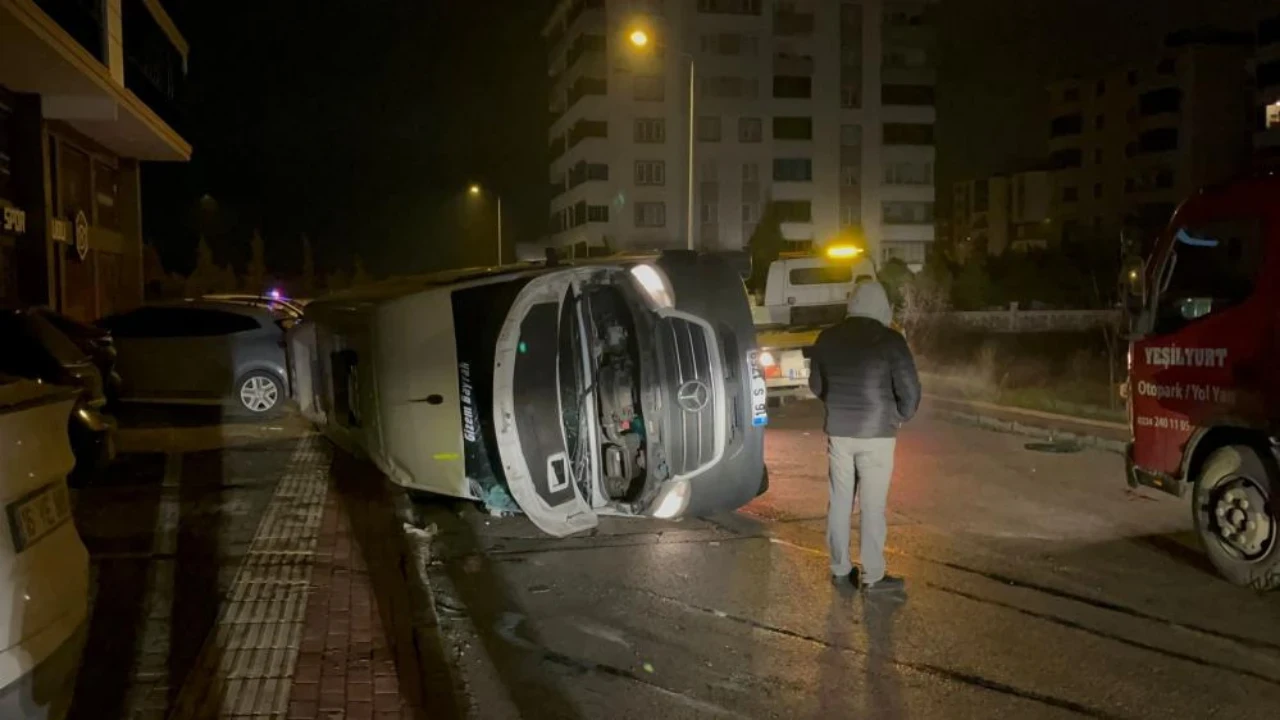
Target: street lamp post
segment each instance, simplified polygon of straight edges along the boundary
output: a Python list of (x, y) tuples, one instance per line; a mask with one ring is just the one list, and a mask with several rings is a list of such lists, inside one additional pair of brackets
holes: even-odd
[[(688, 91), (689, 99), (687, 153), (686, 241), (687, 250), (694, 250), (693, 218), (694, 204), (694, 173), (696, 94), (696, 63), (693, 54), (678, 52), (689, 61), (689, 80)], [(634, 48), (643, 49), (648, 46), (650, 39), (648, 34), (644, 29), (636, 28), (627, 36)]]
[[(501, 267), (503, 260), (502, 223), (502, 199), (500, 194), (495, 194), (496, 199), (497, 221), (497, 265)], [(482, 188), (477, 184), (471, 184), (468, 189), (469, 194), (473, 196), (479, 196), (482, 192)]]

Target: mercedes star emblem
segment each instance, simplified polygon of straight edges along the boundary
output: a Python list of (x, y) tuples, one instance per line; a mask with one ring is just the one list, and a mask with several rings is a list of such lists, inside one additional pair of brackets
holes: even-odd
[(684, 383), (679, 389), (677, 395), (677, 403), (687, 412), (693, 413), (700, 412), (707, 405), (710, 399), (710, 390), (704, 382), (694, 380)]

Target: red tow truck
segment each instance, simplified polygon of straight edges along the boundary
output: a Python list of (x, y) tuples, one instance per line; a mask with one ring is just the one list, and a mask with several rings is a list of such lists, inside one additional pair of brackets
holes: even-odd
[(1211, 562), (1231, 582), (1261, 590), (1280, 588), (1280, 364), (1280, 176), (1272, 172), (1201, 191), (1185, 201), (1157, 240), (1130, 300), (1131, 333), (1127, 390), (1132, 438), (1127, 454), (1127, 473), (1130, 486), (1150, 486), (1183, 498), (1190, 496), (1195, 526)]

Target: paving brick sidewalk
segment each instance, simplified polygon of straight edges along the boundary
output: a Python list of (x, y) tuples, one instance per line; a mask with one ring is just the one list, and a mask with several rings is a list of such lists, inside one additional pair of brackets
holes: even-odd
[(349, 720), (414, 718), (412, 709), (402, 696), (395, 662), (386, 637), (377, 604), (373, 594), (368, 567), (359, 548), (353, 541), (351, 522), (339, 506), (338, 493), (330, 493), (321, 527), (300, 646), (287, 715), (290, 720), (343, 717)]
[[(301, 441), (268, 506), (215, 625), (175, 702), (171, 718), (182, 720), (213, 718), (252, 718), (259, 720), (419, 718), (413, 655), (393, 640), (399, 625), (394, 615), (404, 612), (403, 590), (379, 584), (394, 580), (398, 558), (391, 543), (382, 539), (395, 534), (377, 531), (394, 521), (383, 478), (334, 457), (326, 441), (314, 436)], [(337, 463), (364, 477), (342, 479), (335, 470)]]

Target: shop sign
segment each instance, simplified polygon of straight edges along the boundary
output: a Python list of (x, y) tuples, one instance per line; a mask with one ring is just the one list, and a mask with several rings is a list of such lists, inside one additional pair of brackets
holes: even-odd
[(0, 217), (0, 231), (12, 235), (19, 235), (26, 233), (26, 216), (24, 211), (15, 207), (4, 207), (2, 217)]
[(78, 256), (81, 261), (86, 259), (89, 249), (89, 224), (86, 216), (83, 211), (78, 211), (75, 218), (74, 233), (74, 245)]

